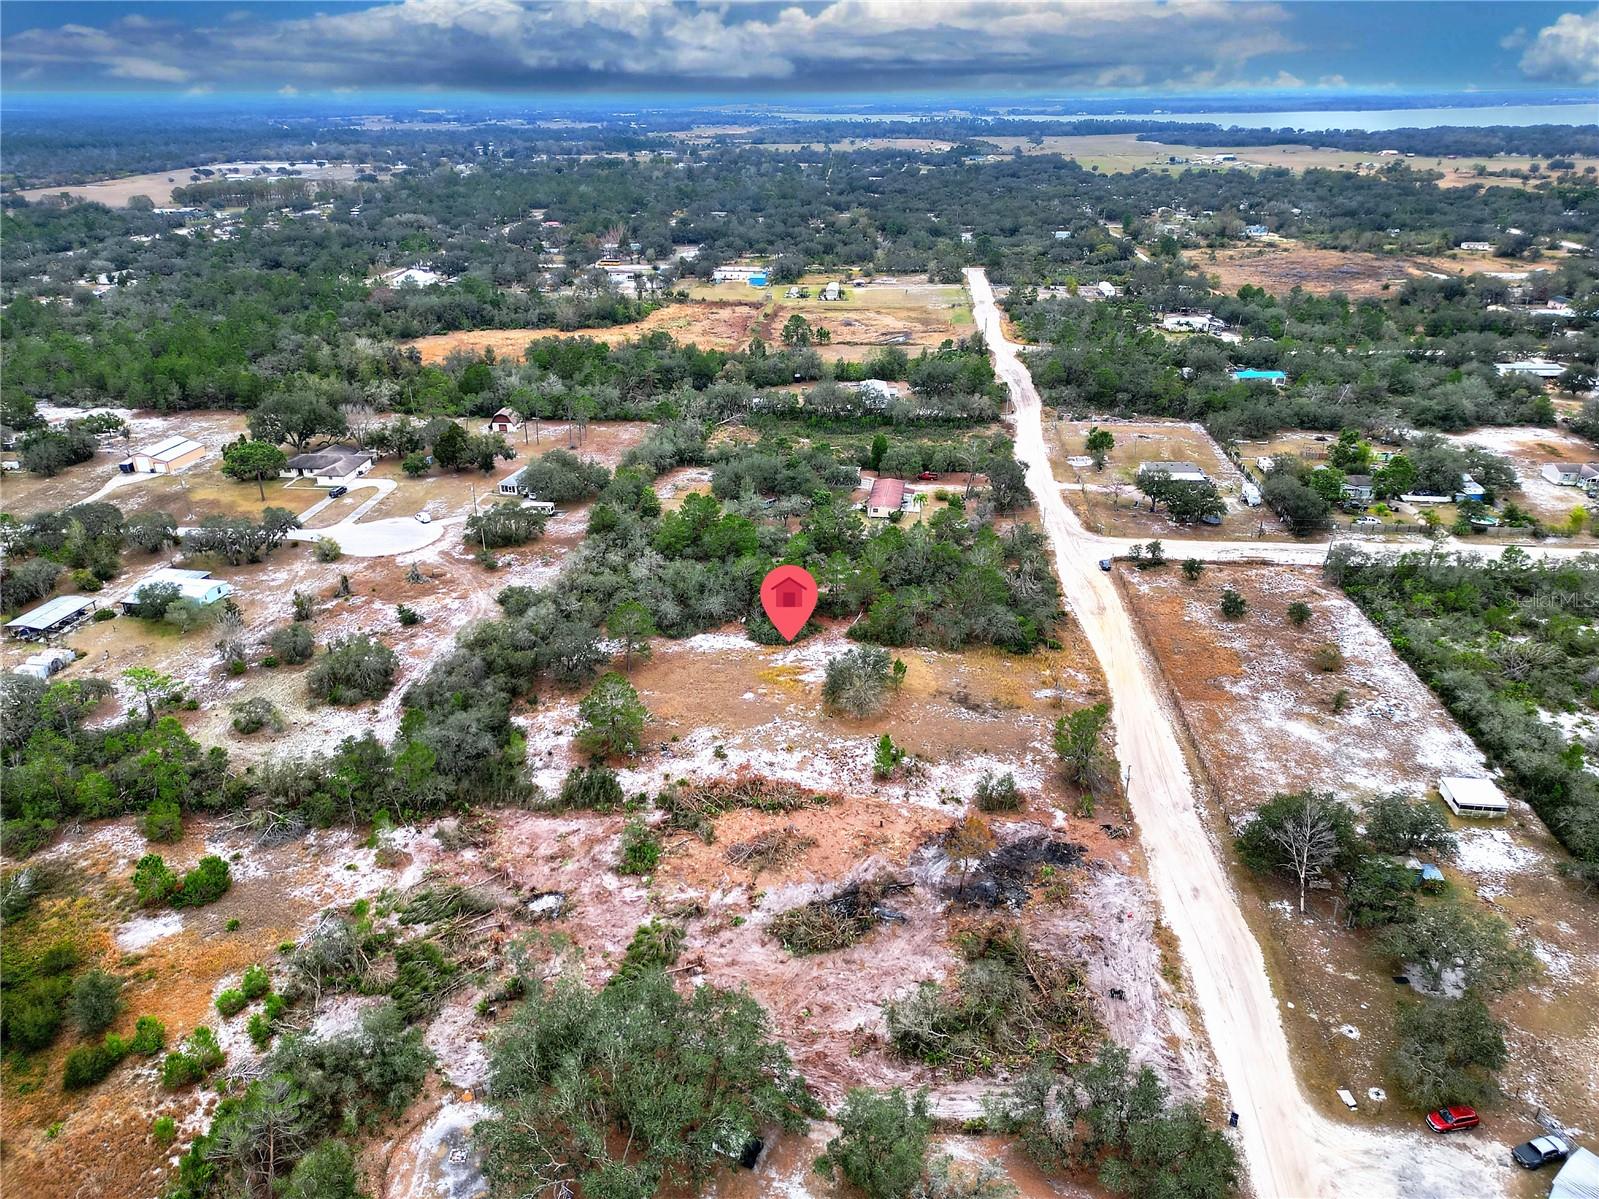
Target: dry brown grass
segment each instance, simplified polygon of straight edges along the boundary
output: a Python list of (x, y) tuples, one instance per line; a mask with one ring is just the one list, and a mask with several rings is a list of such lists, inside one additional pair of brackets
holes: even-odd
[(746, 345), (763, 306), (760, 302), (719, 301), (714, 303), (673, 304), (652, 312), (641, 321), (632, 324), (569, 331), (551, 328), (478, 330), (433, 335), (402, 343), (406, 348), (416, 347), (425, 363), (440, 363), (456, 352), (479, 354), (492, 349), (497, 359), (518, 361), (531, 343), (553, 337), (584, 337), (615, 346), (657, 331), (667, 332), (679, 341), (710, 349), (733, 350)]

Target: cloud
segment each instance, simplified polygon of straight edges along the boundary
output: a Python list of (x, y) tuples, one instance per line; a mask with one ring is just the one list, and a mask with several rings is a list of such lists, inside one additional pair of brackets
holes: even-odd
[(1539, 30), (1520, 60), (1520, 68), (1529, 78), (1553, 82), (1589, 85), (1599, 83), (1599, 7), (1585, 14), (1569, 13), (1561, 15), (1554, 23)]
[(291, 97), (299, 95), (300, 89), (291, 84), (286, 84), (277, 89), (277, 94), (286, 97)]
[(1277, 3), (1230, 4), (1223, 0), (951, 0), (815, 0), (802, 4), (738, 4), (660, 0), (587, 0), (583, 3), (504, 0), (396, 0), (305, 15), (220, 13), (208, 24), (129, 15), (100, 28), (77, 24), (27, 29), (3, 40), (4, 57), (16, 66), (40, 65), (64, 84), (81, 83), (84, 70), (154, 82), (208, 82), (222, 88), (270, 88), (286, 80), (303, 90), (440, 87), (550, 91), (586, 88), (712, 88), (757, 91), (802, 85), (818, 90), (936, 86), (1029, 87), (1194, 85), (1213, 78), (1245, 79), (1247, 65), (1297, 51), (1287, 11)]

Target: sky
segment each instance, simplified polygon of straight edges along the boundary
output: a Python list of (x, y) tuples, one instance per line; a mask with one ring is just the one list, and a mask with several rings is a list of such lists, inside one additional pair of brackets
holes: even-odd
[(872, 93), (1090, 96), (1170, 93), (1563, 90), (1599, 87), (1599, 7), (1546, 2), (1253, 2), (1189, 0), (796, 0), (779, 4), (744, 0), (448, 0), (219, 2), (8, 0), (0, 11), (0, 87), (6, 94), (128, 92), (199, 96), (240, 93), (321, 96), (406, 92), (565, 96), (686, 94), (756, 99)]

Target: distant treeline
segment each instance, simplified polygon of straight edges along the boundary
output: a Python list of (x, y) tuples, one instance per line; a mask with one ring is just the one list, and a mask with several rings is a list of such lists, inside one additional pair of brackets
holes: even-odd
[[(1559, 125), (1411, 128), (1376, 131), (1354, 129), (1303, 131), (1291, 129), (1255, 129), (1227, 128), (1214, 124), (1180, 125), (1183, 143), (1201, 146), (1235, 146), (1289, 144), (1373, 152), (1388, 148), (1423, 156), (1432, 155), (1487, 156), (1497, 154), (1560, 157), (1599, 155), (1599, 125)], [(1141, 132), (1139, 141), (1158, 142), (1168, 140), (1165, 133)]]
[(1207, 146), (1293, 144), (1375, 152), (1389, 148), (1422, 155), (1470, 155), (1515, 154), (1538, 156), (1599, 155), (1599, 125), (1565, 125), (1411, 128), (1385, 131), (1347, 130), (1311, 130), (1227, 127), (1214, 123), (1193, 123), (1144, 119), (1091, 119), (1039, 120), (964, 118), (937, 118), (922, 120), (863, 122), (845, 120), (788, 123), (729, 140), (746, 140), (757, 143), (840, 142), (852, 138), (920, 138), (953, 141), (967, 153), (976, 152), (982, 139), (994, 137), (1077, 136), (1136, 133), (1141, 141)]

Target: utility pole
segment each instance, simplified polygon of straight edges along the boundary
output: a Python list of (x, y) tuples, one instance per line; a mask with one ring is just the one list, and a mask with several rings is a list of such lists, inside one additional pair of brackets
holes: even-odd
[[(469, 483), (471, 490), (473, 510), (474, 517), (479, 517), (479, 513), (478, 502), (476, 494), (475, 481)], [(480, 535), (483, 553), (487, 555), (486, 535), (486, 531), (480, 519)]]

